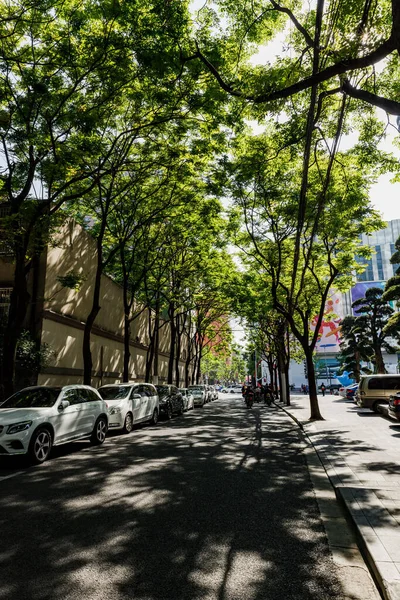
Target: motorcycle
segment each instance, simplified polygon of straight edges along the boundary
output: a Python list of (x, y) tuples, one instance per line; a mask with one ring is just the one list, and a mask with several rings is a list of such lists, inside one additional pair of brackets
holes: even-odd
[(247, 394), (245, 400), (246, 406), (248, 409), (252, 408), (254, 400), (254, 394), (250, 393), (252, 394)]

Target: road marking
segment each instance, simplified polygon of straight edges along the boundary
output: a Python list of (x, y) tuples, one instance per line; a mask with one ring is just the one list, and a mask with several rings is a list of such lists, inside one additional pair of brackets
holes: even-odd
[(2, 477), (0, 477), (0, 481), (6, 480), (10, 478), (12, 478), (18, 475), (24, 473), (21, 471), (19, 472), (18, 472)]

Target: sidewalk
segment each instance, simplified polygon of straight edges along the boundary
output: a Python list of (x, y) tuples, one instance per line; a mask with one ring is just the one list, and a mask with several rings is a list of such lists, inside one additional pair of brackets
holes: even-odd
[(377, 415), (371, 411), (357, 408), (354, 403), (337, 396), (319, 396), (320, 408), (325, 421), (309, 423), (309, 397), (296, 395), (291, 398), (292, 406), (283, 408), (297, 421), (301, 424), (313, 445), (328, 475), (337, 495), (345, 504), (358, 532), (359, 542), (380, 586), (382, 593), (387, 600), (400, 600), (400, 424)]

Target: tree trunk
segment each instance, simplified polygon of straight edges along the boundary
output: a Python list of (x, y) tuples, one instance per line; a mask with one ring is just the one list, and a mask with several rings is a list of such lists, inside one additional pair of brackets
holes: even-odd
[(91, 336), (92, 329), (96, 318), (101, 308), (100, 303), (101, 277), (103, 269), (103, 258), (102, 245), (105, 229), (102, 229), (97, 240), (97, 264), (93, 292), (92, 307), (85, 324), (83, 339), (83, 345), (82, 349), (83, 353), (84, 373), (84, 379), (83, 383), (86, 385), (91, 385), (91, 382), (93, 366), (92, 354), (90, 346)]
[(355, 350), (354, 355), (355, 361), (354, 376), (356, 383), (360, 383), (361, 373), (361, 363), (360, 352)]
[(317, 389), (315, 377), (315, 369), (313, 359), (313, 351), (309, 348), (302, 347), (305, 353), (308, 377), (309, 394), (310, 404), (310, 420), (324, 420), (320, 412), (317, 394)]
[(175, 369), (175, 385), (179, 388), (180, 378), (180, 372), (179, 368), (180, 364), (181, 346), (182, 333), (180, 325), (180, 318), (179, 314), (176, 318), (176, 346)]
[(149, 343), (146, 355), (146, 364), (145, 381), (149, 383), (152, 371), (154, 356), (155, 334), (155, 330), (152, 326), (152, 315), (151, 308), (148, 308), (148, 325)]
[(202, 347), (202, 341), (200, 344), (198, 355), (197, 364), (196, 375), (196, 379), (195, 383), (198, 384), (200, 383), (201, 377), (201, 368), (202, 352), (203, 348)]
[(279, 353), (277, 358), (278, 358), (279, 383), (280, 391), (280, 401), (285, 404), (289, 403), (288, 402), (287, 391), (287, 379), (285, 371), (284, 360), (281, 354)]
[(274, 394), (276, 399), (280, 398), (279, 397), (278, 384), (278, 368), (276, 362), (274, 365)]
[(269, 382), (273, 391), (274, 388), (274, 363), (272, 357), (270, 357), (267, 361), (269, 374), (270, 382)]
[(25, 265), (25, 248), (23, 247), (15, 252), (15, 268), (13, 286), (10, 298), (10, 303), (7, 324), (4, 331), (3, 349), (3, 353), (1, 373), (2, 390), (0, 390), (4, 399), (10, 396), (14, 392), (15, 378), (15, 373), (16, 351), (19, 337), (22, 331), (28, 308), (30, 297), (27, 287), (27, 277)]
[(156, 305), (155, 311), (156, 311), (155, 317), (154, 332), (154, 362), (152, 382), (154, 385), (158, 385), (158, 381), (159, 373), (158, 375), (159, 365), (159, 347), (160, 325), (160, 303), (159, 296), (157, 296)]
[(384, 361), (382, 353), (382, 350), (380, 346), (376, 346), (375, 349), (375, 361), (376, 373), (379, 374), (386, 374), (387, 372)]
[(172, 301), (169, 305), (168, 311), (170, 322), (170, 346), (168, 366), (168, 377), (167, 381), (169, 385), (173, 383), (174, 370), (175, 352), (176, 340), (176, 336), (175, 315), (174, 317), (175, 310), (175, 306)]
[(125, 312), (124, 319), (124, 348), (123, 371), (123, 382), (129, 382), (129, 375), (130, 353), (130, 321), (129, 316)]

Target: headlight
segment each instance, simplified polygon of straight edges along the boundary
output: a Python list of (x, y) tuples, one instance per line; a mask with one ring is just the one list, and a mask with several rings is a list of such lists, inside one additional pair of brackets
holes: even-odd
[(26, 421), (18, 423), (10, 425), (9, 425), (7, 430), (7, 434), (14, 434), (29, 429), (32, 424), (32, 421)]
[(111, 408), (109, 412), (110, 415), (116, 414), (120, 414), (121, 412), (121, 408), (119, 407), (113, 407), (115, 408)]

